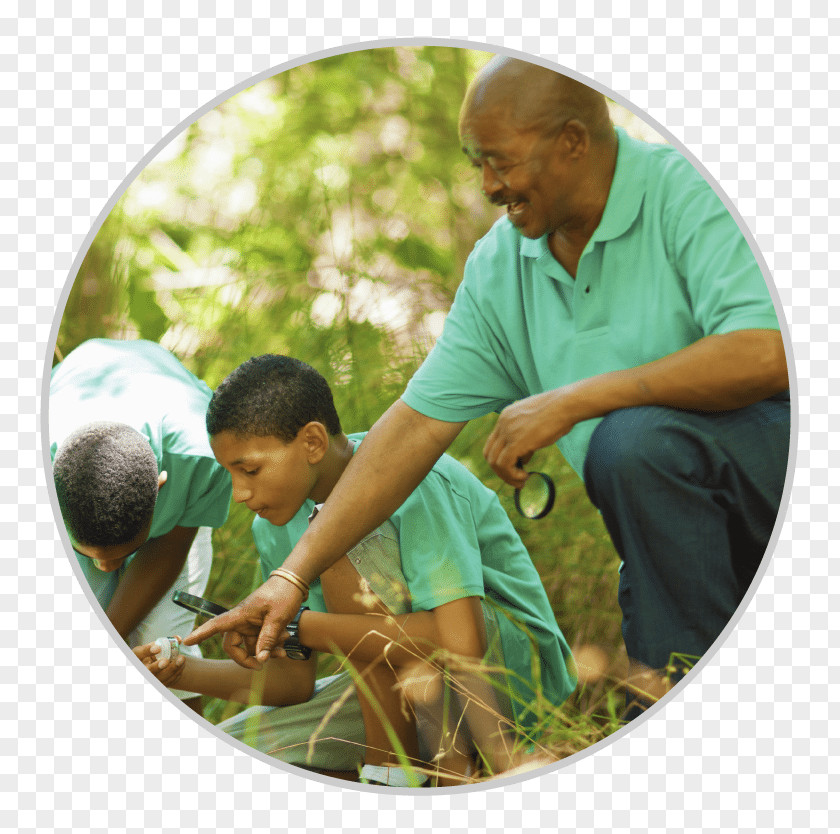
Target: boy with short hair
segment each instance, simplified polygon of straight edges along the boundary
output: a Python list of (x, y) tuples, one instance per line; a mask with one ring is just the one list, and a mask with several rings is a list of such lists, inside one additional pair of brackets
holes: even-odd
[[(143, 645), (160, 634), (188, 630), (195, 618), (173, 604), (170, 598), (176, 588), (200, 595), (206, 586), (212, 559), (210, 529), (225, 522), (230, 506), (231, 486), (229, 474), (216, 462), (206, 436), (204, 416), (212, 392), (169, 352), (154, 342), (93, 339), (81, 344), (53, 369), (50, 382), (49, 427), (54, 480), (61, 514), (78, 562), (88, 584), (118, 633), (132, 646)], [(195, 693), (183, 691), (176, 694), (197, 711), (200, 703)], [(200, 651), (184, 648), (199, 657)]]
[[(296, 714), (290, 709), (251, 711), (219, 726), (244, 739), (249, 720), (260, 722), (256, 746), (292, 763), (321, 767), (353, 766), (364, 750), (363, 781), (404, 785), (393, 740), (415, 761), (437, 757), (444, 771), (467, 775), (475, 750), (461, 744), (451, 746), (439, 712), (422, 709), (420, 740), (416, 716), (405, 709), (398, 691), (408, 669), (433, 662), (447, 666), (461, 699), (462, 725), (493, 771), (503, 769), (509, 759), (505, 727), (514, 721), (526, 728), (536, 719), (530, 709), (537, 684), (547, 702), (558, 706), (574, 689), (570, 654), (530, 558), (496, 497), (457, 461), (445, 455), (399, 510), (311, 585), (307, 607), (297, 621), (297, 636), (302, 645), (347, 656), (358, 688), (358, 699), (348, 699), (337, 714), (340, 730), (325, 715), (351, 682), (346, 672), (338, 682), (333, 680)], [(234, 499), (258, 513), (252, 530), (266, 577), (279, 568), (282, 581), (296, 581), (283, 574), (283, 561), (307, 526), (309, 516), (327, 499), (364, 435), (344, 435), (327, 382), (312, 367), (290, 357), (267, 355), (250, 359), (228, 376), (214, 393), (207, 412), (207, 428), (216, 458), (232, 475)], [(306, 758), (308, 738), (323, 721), (322, 735), (348, 734), (343, 750), (328, 747), (329, 758)], [(275, 678), (299, 661), (271, 659)], [(250, 674), (230, 661), (220, 661), (237, 679)], [(200, 665), (179, 660), (189, 681)], [(289, 747), (298, 741), (302, 758), (293, 759), (294, 749), (282, 751), (266, 747)], [(300, 697), (293, 682), (286, 703)], [(314, 686), (315, 662), (309, 661)], [(539, 658), (537, 675), (531, 660)]]

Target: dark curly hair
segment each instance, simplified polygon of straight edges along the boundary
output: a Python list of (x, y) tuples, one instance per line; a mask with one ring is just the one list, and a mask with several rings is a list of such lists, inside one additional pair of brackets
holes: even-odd
[(126, 424), (102, 421), (86, 424), (71, 434), (58, 449), (53, 465), (53, 474), (62, 517), (68, 532), (80, 545), (109, 546), (125, 544), (136, 538), (151, 520), (157, 496), (159, 472), (156, 458), (147, 438)]
[(323, 423), (330, 435), (335, 436), (343, 432), (330, 389), (325, 379), (314, 368), (299, 360), (282, 355), (266, 354), (249, 359), (237, 368), (218, 386), (211, 399), (206, 416), (206, 428), (211, 437), (225, 430), (240, 436), (274, 436), (287, 443), (293, 440), (303, 426), (312, 421)]

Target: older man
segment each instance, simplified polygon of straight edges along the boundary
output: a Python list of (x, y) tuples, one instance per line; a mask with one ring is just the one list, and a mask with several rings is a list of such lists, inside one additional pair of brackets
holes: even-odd
[[(777, 319), (762, 273), (734, 221), (700, 174), (672, 147), (639, 143), (611, 124), (604, 96), (558, 73), (513, 59), (496, 57), (482, 70), (467, 92), (459, 120), (463, 149), (481, 174), (484, 194), (508, 212), (474, 248), (441, 338), (402, 396), (374, 426), (322, 512), (285, 563), (286, 567), (310, 581), (400, 506), (469, 419), (497, 410), (501, 415), (484, 448), (487, 461), (503, 480), (518, 487), (525, 479), (521, 466), (538, 449), (556, 443), (586, 484), (624, 562), (619, 593), (628, 655), (651, 668), (665, 667), (673, 653), (701, 656), (719, 635), (742, 598), (765, 551), (781, 500), (790, 430), (787, 367)], [(228, 629), (230, 647), (244, 635), (255, 664), (269, 655), (301, 601), (298, 589), (281, 578), (272, 578), (228, 614), (194, 632), (191, 642)]]

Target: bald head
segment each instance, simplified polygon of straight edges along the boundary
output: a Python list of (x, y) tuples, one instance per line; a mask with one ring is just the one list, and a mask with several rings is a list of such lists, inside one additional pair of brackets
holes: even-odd
[(461, 110), (460, 123), (474, 116), (494, 113), (496, 117), (518, 130), (537, 130), (547, 135), (556, 134), (570, 120), (575, 119), (585, 126), (594, 142), (609, 141), (614, 136), (606, 101), (603, 95), (583, 84), (557, 72), (534, 64), (503, 56), (495, 56), (479, 73), (468, 89)]

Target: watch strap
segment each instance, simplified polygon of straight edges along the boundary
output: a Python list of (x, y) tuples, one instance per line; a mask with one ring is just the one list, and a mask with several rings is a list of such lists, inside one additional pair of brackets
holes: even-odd
[(296, 614), (291, 621), (287, 624), (286, 629), (290, 635), (283, 645), (284, 650), (293, 652), (294, 659), (308, 659), (311, 655), (312, 651), (309, 647), (303, 646), (298, 638), (299, 622), (304, 611), (311, 610), (306, 606), (301, 606)]

